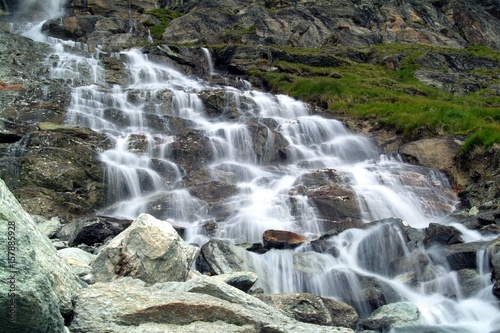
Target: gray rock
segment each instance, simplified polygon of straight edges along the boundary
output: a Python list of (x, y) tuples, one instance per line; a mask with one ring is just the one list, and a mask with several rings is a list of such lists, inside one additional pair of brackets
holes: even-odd
[(185, 281), (191, 266), (198, 253), (198, 249), (185, 243), (169, 222), (159, 220), (147, 214), (142, 214), (133, 221), (132, 225), (117, 236), (110, 242), (103, 247), (91, 264), (97, 281), (111, 281), (123, 276), (129, 276), (140, 279), (148, 283), (152, 283), (168, 281)]
[[(10, 283), (2, 283), (0, 287), (0, 308), (5, 309), (15, 309), (15, 317), (12, 323), (7, 311), (2, 311), (0, 315), (0, 322), (4, 323), (3, 332), (21, 333), (26, 332), (64, 332), (64, 321), (63, 316), (69, 315), (72, 310), (72, 302), (80, 288), (78, 280), (66, 263), (59, 258), (54, 247), (51, 242), (37, 227), (30, 215), (26, 213), (7, 188), (4, 182), (0, 180), (0, 241), (10, 247), (0, 253), (0, 280)], [(14, 293), (16, 298), (12, 298), (10, 293)]]
[(92, 268), (89, 263), (97, 256), (78, 248), (66, 248), (57, 251), (58, 255), (63, 258), (66, 262), (72, 269), (75, 274), (80, 277), (86, 276), (92, 274)]
[(253, 285), (254, 285), (258, 278), (257, 274), (253, 272), (247, 271), (249, 272), (236, 272), (218, 275), (213, 276), (211, 280), (219, 280), (244, 292), (248, 292)]
[(410, 303), (402, 302), (393, 303), (381, 306), (380, 308), (374, 311), (370, 317), (370, 319), (377, 320), (389, 319), (391, 323), (392, 327), (400, 327), (418, 325), (419, 321), (420, 314), (418, 309), (416, 305)]
[[(97, 283), (83, 290), (75, 306), (75, 315), (70, 327), (71, 333), (93, 333), (164, 332), (168, 331), (177, 332), (247, 332), (276, 332), (325, 333), (329, 332), (346, 333), (354, 331), (344, 328), (325, 327), (297, 322), (257, 299), (220, 281), (216, 282), (207, 277), (202, 277), (183, 283), (167, 283), (146, 287), (142, 284), (127, 278), (110, 283)], [(181, 292), (173, 291), (177, 287)], [(129, 300), (140, 300), (140, 302)]]
[(330, 326), (353, 327), (359, 318), (354, 308), (344, 303), (327, 298), (311, 294), (266, 294), (256, 295), (257, 298), (281, 311), (288, 316), (302, 322), (313, 323), (313, 324)]
[(247, 254), (245, 250), (228, 242), (220, 240), (212, 239), (201, 247), (201, 254), (207, 263), (210, 269), (212, 274), (222, 274), (242, 271), (246, 271), (244, 264), (244, 259)]
[(44, 217), (34, 215), (36, 216), (32, 216), (34, 220), (34, 221), (42, 232), (49, 238), (51, 238), (56, 235), (57, 232), (61, 226), (61, 222), (59, 218), (58, 217), (54, 217), (49, 220), (50, 219), (45, 219)]

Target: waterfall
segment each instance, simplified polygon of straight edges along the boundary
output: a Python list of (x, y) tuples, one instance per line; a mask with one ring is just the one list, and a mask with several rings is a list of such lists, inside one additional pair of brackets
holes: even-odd
[[(399, 158), (382, 155), (372, 139), (349, 131), (340, 121), (313, 115), (305, 103), (284, 95), (274, 95), (260, 91), (212, 85), (197, 78), (189, 77), (166, 65), (153, 62), (138, 49), (125, 50), (113, 55), (124, 61), (129, 80), (124, 86), (106, 84), (98, 54), (88, 55), (68, 53), (57, 39), (40, 39), (41, 34), (39, 25), (26, 35), (53, 45), (58, 64), (50, 66), (53, 78), (62, 78), (72, 86), (72, 100), (67, 112), (66, 125), (88, 127), (108, 135), (115, 146), (100, 155), (106, 166), (109, 206), (103, 213), (117, 217), (134, 219), (140, 213), (147, 212), (186, 228), (185, 240), (201, 246), (212, 238), (221, 239), (234, 243), (260, 243), (264, 230), (275, 229), (296, 232), (316, 241), (292, 250), (270, 250), (264, 254), (242, 251), (245, 267), (259, 275), (258, 287), (269, 293), (309, 292), (345, 301), (355, 307), (362, 318), (368, 317), (373, 309), (363, 293), (363, 286), (369, 283), (378, 285), (384, 294), (374, 301), (396, 302), (403, 301), (414, 305), (421, 311), (420, 324), (437, 329), (478, 333), (492, 331), (498, 323), (500, 311), (491, 292), (486, 251), (480, 252), (478, 259), (482, 289), (477, 293), (464, 295), (455, 272), (447, 264), (442, 254), (430, 249), (409, 246), (402, 230), (409, 225), (420, 230), (432, 223), (452, 224), (446, 217), (453, 210), (457, 200), (446, 177), (442, 172), (403, 163)], [(330, 229), (308, 196), (305, 182), (315, 176), (331, 173), (342, 179), (344, 185), (355, 193), (362, 223), (386, 219), (383, 223), (348, 229), (326, 238), (318, 238)], [(228, 190), (223, 202), (209, 203), (193, 194), (188, 185), (190, 170), (180, 165), (176, 150), (182, 149), (184, 138), (196, 142), (210, 157), (197, 172), (210, 178), (206, 183), (220, 182)], [(200, 95), (204, 92), (221, 92), (226, 100), (225, 111), (233, 117), (209, 117)], [(60, 10), (62, 1), (48, 1), (53, 14)], [(209, 51), (204, 49), (211, 76), (214, 71)], [(469, 230), (468, 241), (482, 239), (481, 235)], [(177, 131), (174, 122), (185, 124), (189, 131)], [(39, 5), (41, 1), (28, 0), (27, 6)], [(215, 230), (207, 231), (206, 224), (216, 225)], [(199, 158), (185, 153), (182, 158)], [(405, 269), (423, 266), (408, 273)], [(82, 68), (90, 75), (81, 77)]]
[(210, 51), (206, 48), (202, 47), (203, 54), (204, 54), (208, 69), (208, 75), (211, 76), (215, 75), (214, 66), (212, 58)]

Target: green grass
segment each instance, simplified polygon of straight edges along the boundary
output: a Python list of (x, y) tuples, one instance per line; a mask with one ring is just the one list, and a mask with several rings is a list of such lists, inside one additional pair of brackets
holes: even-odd
[(163, 40), (163, 33), (168, 26), (168, 25), (172, 20), (177, 18), (183, 15), (182, 13), (169, 9), (165, 8), (161, 8), (159, 9), (155, 9), (147, 12), (147, 14), (151, 15), (156, 17), (160, 22), (159, 24), (149, 21), (142, 22), (146, 26), (150, 28), (151, 35), (154, 40)]
[[(407, 139), (424, 136), (449, 135), (463, 135), (467, 137), (463, 150), (468, 151), (477, 145), (487, 148), (500, 141), (500, 97), (486, 88), (464, 96), (456, 96), (442, 90), (435, 89), (420, 82), (415, 78), (414, 73), (419, 67), (413, 60), (421, 56), (428, 51), (464, 53), (493, 59), (500, 60), (500, 52), (483, 47), (474, 47), (470, 49), (460, 50), (401, 44), (386, 44), (363, 50), (363, 52), (378, 53), (382, 55), (405, 54), (399, 70), (389, 70), (382, 66), (349, 61), (349, 65), (333, 68), (308, 66), (301, 64), (276, 61), (271, 64), (279, 70), (268, 72), (254, 67), (249, 73), (263, 79), (273, 91), (287, 94), (305, 101), (312, 102), (332, 111), (375, 120), (386, 126), (394, 128), (404, 134)], [(483, 70), (478, 74), (489, 75), (500, 84), (499, 69)], [(309, 52), (309, 50), (294, 49), (286, 52)], [(329, 51), (314, 49), (316, 53)]]

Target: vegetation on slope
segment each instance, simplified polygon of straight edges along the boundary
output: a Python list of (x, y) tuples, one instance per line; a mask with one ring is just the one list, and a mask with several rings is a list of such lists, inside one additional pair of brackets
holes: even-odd
[[(462, 53), (496, 60), (500, 60), (500, 52), (483, 47), (472, 47), (466, 50), (450, 50), (429, 46), (401, 44), (384, 44), (357, 51), (384, 56), (398, 54), (405, 54), (397, 70), (378, 64), (363, 63), (346, 60), (347, 65), (336, 67), (314, 67), (295, 62), (275, 61), (271, 64), (278, 69), (270, 72), (254, 67), (249, 74), (260, 77), (275, 92), (284, 93), (297, 98), (317, 104), (333, 112), (374, 119), (385, 126), (390, 126), (401, 132), (408, 138), (442, 135), (468, 135), (463, 150), (468, 151), (478, 144), (486, 148), (500, 142), (500, 96), (489, 89), (483, 89), (461, 96), (454, 95), (446, 91), (431, 87), (419, 81), (414, 74), (420, 66), (413, 61), (428, 51)], [(481, 69), (481, 75), (489, 78), (489, 84), (500, 84), (500, 69)], [(320, 53), (331, 54), (336, 50), (320, 49), (287, 49), (286, 52), (293, 54), (315, 54)]]

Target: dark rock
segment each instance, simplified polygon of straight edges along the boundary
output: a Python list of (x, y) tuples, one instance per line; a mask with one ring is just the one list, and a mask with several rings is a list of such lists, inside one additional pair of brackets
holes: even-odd
[(451, 226), (447, 226), (436, 223), (431, 223), (425, 230), (425, 237), (423, 241), (424, 245), (428, 247), (435, 245), (449, 245), (456, 244), (464, 242), (461, 237), (461, 233), (455, 228)]
[(71, 16), (67, 17), (54, 19), (48, 21), (43, 25), (42, 30), (52, 37), (68, 40), (82, 41), (85, 40), (81, 37), (85, 37), (91, 33), (95, 30), (96, 22), (105, 18), (101, 16)]
[(80, 244), (93, 245), (97, 243), (103, 243), (107, 238), (116, 236), (127, 228), (133, 222), (130, 220), (120, 220), (115, 218), (99, 216), (89, 216), (80, 218), (73, 222), (65, 225), (58, 231), (57, 238), (68, 242), (69, 246), (74, 247)]
[(452, 270), (457, 270), (469, 268), (472, 269), (476, 269), (477, 267), (476, 259), (478, 250), (486, 246), (487, 242), (472, 242), (470, 243), (465, 243), (449, 245), (443, 247), (442, 250), (445, 257), (449, 265)]
[(213, 153), (208, 138), (205, 137), (203, 131), (191, 130), (186, 130), (179, 134), (176, 141), (170, 144), (170, 151), (171, 157), (175, 163), (179, 164), (188, 174), (192, 172), (200, 169), (213, 159)]

